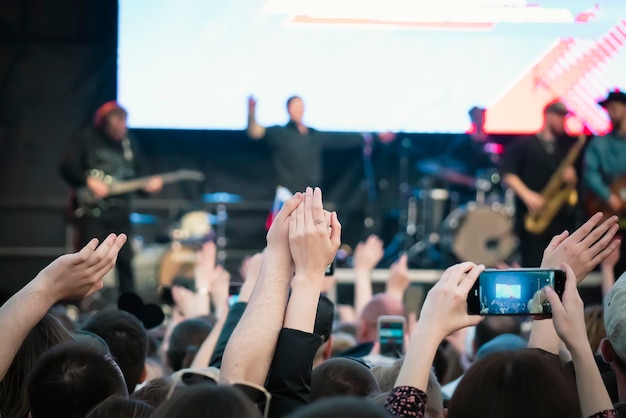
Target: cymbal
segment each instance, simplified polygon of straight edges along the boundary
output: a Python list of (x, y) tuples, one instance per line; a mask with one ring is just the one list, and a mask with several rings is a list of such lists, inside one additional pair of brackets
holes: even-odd
[(458, 185), (461, 185), (471, 189), (475, 189), (477, 180), (476, 177), (468, 175), (444, 166), (444, 165), (437, 161), (429, 160), (418, 162), (416, 165), (417, 170), (424, 174), (432, 176), (443, 181)]

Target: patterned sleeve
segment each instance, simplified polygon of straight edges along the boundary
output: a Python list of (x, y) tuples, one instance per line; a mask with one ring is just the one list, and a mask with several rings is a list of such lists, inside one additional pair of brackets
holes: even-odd
[(612, 409), (611, 410), (607, 410), (599, 412), (589, 417), (590, 418), (616, 418), (617, 414), (616, 410)]
[(426, 393), (416, 388), (408, 386), (400, 386), (392, 389), (385, 403), (385, 409), (390, 412), (393, 416), (402, 418), (405, 417), (416, 417), (420, 418), (425, 416), (425, 414), (427, 399)]

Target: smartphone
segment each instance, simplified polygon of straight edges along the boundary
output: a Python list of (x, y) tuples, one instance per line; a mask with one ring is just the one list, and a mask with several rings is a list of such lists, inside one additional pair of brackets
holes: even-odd
[(405, 317), (401, 316), (384, 315), (379, 317), (377, 322), (378, 328), (378, 340), (380, 347), (380, 354), (384, 356), (398, 358), (404, 353), (404, 338), (406, 323)]
[(325, 276), (332, 276), (336, 273), (335, 272), (334, 260), (327, 268), (325, 272)]
[(546, 297), (543, 289), (547, 286), (552, 286), (561, 299), (564, 290), (565, 280), (565, 274), (563, 270), (555, 269), (512, 269), (500, 270), (490, 269), (482, 272), (468, 295), (467, 303), (468, 307), (468, 314), (473, 315), (541, 315), (550, 317), (552, 314), (551, 307)]

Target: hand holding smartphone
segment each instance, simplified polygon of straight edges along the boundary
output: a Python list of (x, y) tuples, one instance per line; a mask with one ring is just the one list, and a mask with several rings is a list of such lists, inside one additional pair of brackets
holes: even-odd
[(380, 355), (390, 357), (399, 358), (404, 352), (404, 337), (406, 325), (406, 321), (405, 317), (401, 316), (383, 315), (378, 318), (378, 340), (380, 347)]
[(508, 269), (504, 270), (486, 270), (482, 272), (468, 295), (468, 314), (473, 315), (540, 315), (551, 317), (552, 311), (543, 289), (547, 286), (553, 287), (561, 299), (563, 294), (565, 282), (565, 274), (563, 270), (555, 269)]

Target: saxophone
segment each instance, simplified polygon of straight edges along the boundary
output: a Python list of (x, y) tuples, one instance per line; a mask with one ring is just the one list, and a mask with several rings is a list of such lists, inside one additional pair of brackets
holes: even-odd
[(579, 155), (586, 142), (586, 136), (581, 134), (566, 156), (541, 192), (541, 196), (545, 199), (546, 205), (539, 211), (533, 214), (528, 213), (525, 217), (525, 227), (527, 231), (533, 234), (540, 234), (545, 231), (556, 215), (567, 202), (573, 206), (577, 201), (577, 192), (574, 186), (566, 184), (562, 179), (562, 173), (567, 167), (572, 166)]

